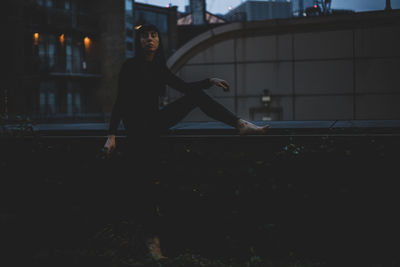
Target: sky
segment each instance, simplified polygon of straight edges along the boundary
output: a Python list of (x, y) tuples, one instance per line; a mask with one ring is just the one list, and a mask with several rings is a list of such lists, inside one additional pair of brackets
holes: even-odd
[[(384, 9), (386, 0), (332, 0), (332, 8), (339, 9), (349, 9), (360, 12), (363, 11), (380, 10)], [(214, 14), (225, 14), (229, 11), (229, 7), (234, 8), (246, 0), (206, 0), (206, 10)], [(178, 6), (178, 11), (184, 12), (185, 6), (189, 4), (189, 0), (135, 0), (135, 2), (145, 3), (158, 6), (162, 6), (166, 7), (170, 3), (175, 6)], [(400, 9), (400, 0), (391, 0), (391, 4), (393, 9)]]

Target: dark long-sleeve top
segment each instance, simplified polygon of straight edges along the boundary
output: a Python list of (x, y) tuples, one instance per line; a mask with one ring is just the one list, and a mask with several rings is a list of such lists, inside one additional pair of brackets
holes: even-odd
[(112, 111), (108, 134), (116, 134), (121, 120), (123, 121), (125, 129), (129, 132), (129, 127), (134, 128), (133, 123), (137, 124), (146, 125), (157, 122), (157, 115), (159, 108), (159, 97), (164, 93), (166, 85), (171, 87), (184, 94), (186, 94), (192, 90), (199, 90), (208, 89), (212, 84), (208, 78), (199, 81), (191, 82), (186, 82), (181, 79), (171, 72), (165, 64), (159, 64), (156, 62), (148, 62), (134, 58), (130, 58), (125, 61), (120, 70), (118, 80), (118, 87), (117, 96)]

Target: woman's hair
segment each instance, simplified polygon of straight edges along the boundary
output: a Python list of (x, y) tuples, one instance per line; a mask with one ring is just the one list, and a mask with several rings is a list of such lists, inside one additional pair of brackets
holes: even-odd
[(155, 60), (159, 63), (160, 63), (164, 65), (166, 62), (164, 53), (164, 49), (160, 32), (156, 26), (152, 24), (145, 24), (141, 25), (135, 26), (135, 51), (136, 57), (137, 57), (142, 60), (144, 59), (145, 55), (145, 53), (141, 45), (140, 38), (141, 34), (145, 32), (153, 31), (157, 32), (159, 40), (159, 46), (156, 52), (154, 59)]

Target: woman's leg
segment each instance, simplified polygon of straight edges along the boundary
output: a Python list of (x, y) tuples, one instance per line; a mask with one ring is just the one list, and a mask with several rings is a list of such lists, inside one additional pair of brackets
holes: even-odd
[(189, 114), (188, 113), (196, 107), (199, 107), (205, 114), (214, 119), (236, 128), (239, 118), (234, 114), (219, 103), (213, 99), (203, 91), (199, 90), (200, 91), (195, 91), (185, 95), (180, 98), (172, 103), (167, 105), (163, 109), (159, 111), (159, 119), (160, 126), (162, 130), (166, 130), (176, 124)]

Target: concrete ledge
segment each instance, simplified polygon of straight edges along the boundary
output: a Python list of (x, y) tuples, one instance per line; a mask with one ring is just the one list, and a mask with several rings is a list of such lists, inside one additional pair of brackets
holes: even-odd
[[(271, 127), (270, 131), (270, 135), (322, 135), (353, 134), (393, 134), (400, 135), (400, 120), (326, 120), (322, 121), (272, 121), (268, 122), (260, 121), (253, 121), (257, 125), (264, 125), (268, 123)], [(40, 135), (67, 136), (95, 136), (104, 137), (107, 133), (109, 123), (80, 123), (58, 124), (54, 123), (52, 124), (38, 124), (33, 126), (34, 132)], [(170, 129), (170, 133), (166, 136), (179, 135), (183, 135), (219, 136), (238, 136), (234, 128), (219, 122), (181, 122)], [(121, 123), (118, 135), (124, 136), (126, 133)], [(269, 135), (264, 135), (265, 138)]]

